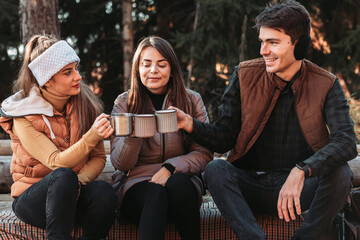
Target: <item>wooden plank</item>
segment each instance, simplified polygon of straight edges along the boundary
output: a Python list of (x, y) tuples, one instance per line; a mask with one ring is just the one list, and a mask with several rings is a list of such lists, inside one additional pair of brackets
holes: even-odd
[[(0, 156), (0, 193), (8, 193), (13, 182), (12, 176), (10, 172), (11, 156)], [(111, 163), (110, 159), (110, 155), (107, 155), (107, 160), (104, 168), (102, 172), (97, 179), (105, 181), (111, 183), (112, 181), (111, 177), (113, 173), (115, 170)]]
[[(12, 155), (11, 142), (11, 140), (7, 139), (4, 139), (0, 140), (0, 156), (3, 156)], [(110, 154), (110, 141), (108, 140), (104, 140), (105, 152), (106, 154)]]
[[(1, 140), (0, 141), (0, 156), (12, 155), (11, 144), (11, 140), (5, 139)], [(110, 154), (110, 140), (104, 140), (105, 153), (108, 154)], [(357, 144), (357, 149), (360, 154), (360, 143), (358, 146)]]
[(9, 139), (3, 139), (1, 140), (0, 141), (0, 155), (12, 155), (11, 144), (11, 140)]
[(13, 182), (12, 176), (10, 172), (11, 156), (0, 156), (0, 193), (6, 193), (10, 192), (10, 188)]
[(0, 194), (0, 211), (7, 210), (12, 210), (12, 206), (13, 198), (9, 195), (11, 194)]

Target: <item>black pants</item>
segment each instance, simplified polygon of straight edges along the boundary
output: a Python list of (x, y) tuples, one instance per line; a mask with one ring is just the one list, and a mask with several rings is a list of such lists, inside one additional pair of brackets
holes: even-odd
[(200, 239), (200, 215), (198, 201), (198, 195), (195, 186), (188, 176), (184, 174), (173, 174), (168, 180), (165, 186), (145, 181), (138, 183), (133, 186), (126, 192), (121, 208), (121, 213), (129, 220), (133, 223), (139, 226), (140, 240), (147, 239), (160, 240), (165, 238), (165, 230), (168, 221), (175, 224), (176, 229), (182, 239)]
[(111, 185), (103, 181), (93, 181), (81, 187), (79, 198), (78, 194), (79, 187), (77, 174), (69, 168), (59, 168), (53, 171), (40, 181), (34, 184), (18, 197), (14, 201), (12, 206), (16, 216), (26, 223), (47, 230), (47, 238), (56, 240), (69, 239), (75, 222), (83, 225), (83, 235), (81, 239), (105, 239), (112, 224), (115, 217), (116, 199), (114, 191)]
[[(232, 164), (223, 160), (213, 160), (206, 166), (205, 173), (205, 181), (214, 200), (222, 215), (240, 240), (261, 240), (266, 239), (265, 233), (257, 222), (253, 213), (261, 213), (277, 215), (277, 204), (279, 193), (290, 172), (269, 172), (259, 175), (252, 171), (237, 168)], [(301, 227), (296, 230), (293, 239), (310, 240), (319, 240), (330, 231), (334, 219), (336, 215), (344, 206), (351, 187), (351, 171), (348, 164), (343, 164), (334, 169), (331, 173), (325, 176), (317, 177), (310, 177), (305, 179), (300, 198), (301, 208), (302, 211), (309, 209), (308, 213)]]

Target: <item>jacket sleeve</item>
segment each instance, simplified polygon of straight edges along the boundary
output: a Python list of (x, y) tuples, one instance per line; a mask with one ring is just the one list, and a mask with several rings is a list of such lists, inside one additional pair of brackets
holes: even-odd
[[(207, 149), (193, 142), (190, 148), (189, 153), (172, 158), (166, 160), (165, 163), (171, 164), (175, 169), (174, 173), (197, 174), (204, 171), (205, 167), (208, 162), (212, 160), (213, 154)], [(194, 104), (195, 108), (194, 115), (193, 117), (199, 120), (199, 121), (209, 123), (207, 114), (206, 109), (202, 100), (200, 94), (196, 93), (198, 95), (197, 100)]]
[(238, 67), (236, 67), (234, 72), (230, 78), (229, 83), (221, 99), (220, 108), (220, 117), (214, 125), (208, 123), (204, 123), (200, 121), (193, 117), (194, 125), (193, 131), (190, 135), (194, 140), (194, 141), (207, 148), (215, 152), (221, 153), (225, 153), (233, 148), (236, 142), (238, 134), (241, 128), (241, 108), (240, 89), (238, 77)]
[(87, 133), (85, 133), (81, 139), (67, 149), (63, 151), (57, 148), (55, 144), (44, 134), (36, 130), (30, 121), (22, 117), (14, 118), (14, 122), (13, 129), (14, 133), (19, 139), (24, 148), (36, 159), (49, 168), (53, 170), (59, 167), (73, 168), (77, 165), (83, 160), (84, 156), (89, 154), (102, 139), (103, 138), (99, 136), (90, 128)]
[(104, 143), (103, 141), (100, 141), (94, 149), (90, 152), (89, 159), (86, 163), (80, 170), (78, 174), (78, 178), (80, 182), (84, 185), (96, 179), (101, 173), (105, 166), (106, 160), (106, 156), (105, 152)]
[(326, 98), (323, 112), (326, 123), (330, 132), (330, 142), (318, 151), (312, 156), (304, 161), (311, 168), (312, 176), (322, 176), (329, 173), (338, 166), (343, 164), (357, 156), (356, 136), (354, 130), (354, 124), (350, 116), (347, 101), (342, 88), (337, 78), (332, 88), (329, 92)]
[[(122, 137), (117, 137), (111, 136), (111, 151), (110, 158), (113, 166), (117, 169), (121, 171), (126, 171), (133, 168), (137, 162), (142, 143), (142, 138)], [(124, 95), (120, 95), (115, 101), (113, 109), (111, 114), (118, 113), (127, 113), (127, 99)]]

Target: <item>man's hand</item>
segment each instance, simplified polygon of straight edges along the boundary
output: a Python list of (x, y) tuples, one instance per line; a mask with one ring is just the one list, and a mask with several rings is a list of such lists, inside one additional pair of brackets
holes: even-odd
[(277, 204), (278, 214), (280, 219), (286, 218), (284, 219), (288, 222), (290, 221), (289, 214), (292, 220), (295, 220), (296, 218), (294, 211), (294, 204), (296, 211), (297, 215), (300, 215), (301, 213), (300, 196), (303, 188), (305, 177), (305, 173), (301, 170), (296, 167), (294, 167), (291, 171), (280, 191)]
[(163, 167), (156, 173), (155, 173), (150, 181), (151, 182), (159, 184), (163, 186), (165, 186), (166, 183), (168, 179), (171, 175), (170, 171), (168, 170), (164, 167)]
[(191, 116), (185, 113), (181, 110), (175, 107), (171, 106), (167, 109), (173, 109), (177, 111), (177, 125), (178, 129), (184, 129), (186, 132), (191, 133), (193, 130), (193, 120)]

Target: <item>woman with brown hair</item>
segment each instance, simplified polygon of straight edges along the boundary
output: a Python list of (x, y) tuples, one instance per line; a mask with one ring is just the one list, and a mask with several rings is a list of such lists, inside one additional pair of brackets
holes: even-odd
[(99, 100), (82, 81), (78, 71), (79, 57), (66, 41), (59, 41), (56, 37), (47, 35), (35, 35), (30, 39), (25, 48), (24, 60), (17, 81), (14, 86), (14, 94), (2, 102), (0, 124), (11, 137), (13, 154), (11, 168), (14, 183), (11, 188), (11, 195), (15, 198), (13, 204), (13, 211), (23, 221), (31, 225), (46, 229), (48, 239), (70, 239), (70, 235), (76, 219), (83, 227), (83, 234), (81, 239), (104, 239), (107, 235), (115, 217), (116, 199), (113, 188), (108, 183), (101, 181), (94, 181), (104, 168), (106, 159), (103, 140), (111, 135), (113, 130), (108, 121), (108, 116), (102, 113), (102, 106)]
[[(204, 170), (205, 166), (212, 158), (211, 152), (204, 148), (194, 143), (181, 131), (174, 133), (162, 134), (156, 132), (155, 136), (148, 138), (122, 137), (111, 137), (111, 161), (115, 168), (128, 173), (124, 183), (117, 193), (119, 197), (120, 210), (122, 215), (133, 223), (139, 225), (140, 239), (164, 239), (167, 221), (174, 223), (179, 234), (182, 239), (200, 239), (200, 217), (199, 208), (202, 199), (203, 185), (198, 175)], [(132, 68), (131, 85), (130, 91), (119, 95), (115, 102), (112, 113), (121, 113), (152, 114), (157, 110), (165, 109), (170, 106), (176, 106), (201, 121), (208, 122), (206, 110), (199, 94), (195, 92), (185, 88), (181, 70), (176, 56), (170, 44), (165, 40), (159, 37), (147, 37), (140, 42), (134, 55)]]

